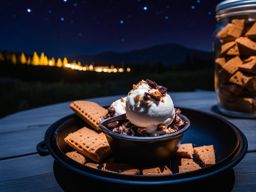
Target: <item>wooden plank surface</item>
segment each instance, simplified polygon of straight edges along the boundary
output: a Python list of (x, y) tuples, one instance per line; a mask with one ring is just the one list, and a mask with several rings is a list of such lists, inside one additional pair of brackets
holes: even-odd
[[(72, 112), (68, 107), (69, 102), (57, 104), (43, 107), (16, 113), (7, 117), (0, 119), (0, 159), (8, 157), (10, 159), (0, 160), (0, 191), (47, 191), (51, 192), (56, 191), (62, 191), (55, 180), (53, 172), (53, 160), (52, 156), (42, 157), (36, 154), (22, 156), (23, 154), (36, 153), (36, 144), (41, 141), (47, 128), (54, 122), (62, 117), (72, 113)], [(235, 167), (235, 181), (234, 191), (255, 191), (256, 185), (256, 168), (255, 164), (256, 160), (256, 152), (247, 154), (240, 164)], [(183, 107), (191, 108), (212, 113), (214, 113), (211, 109), (216, 103), (215, 94), (212, 92), (191, 92), (187, 93), (172, 93), (171, 95), (176, 105)], [(247, 119), (234, 119), (226, 118), (240, 128), (247, 137), (249, 144), (249, 150), (256, 150), (256, 121)], [(91, 99), (102, 105), (108, 105), (121, 96), (112, 96), (110, 97), (99, 98)], [(15, 157), (20, 155), (23, 157)]]
[[(35, 187), (41, 191), (61, 191), (54, 177), (53, 170), (53, 160), (51, 156), (43, 157), (36, 155), (32, 155), (24, 157), (17, 158), (10, 160), (4, 160), (0, 161), (0, 191), (12, 192), (21, 191), (31, 191), (35, 190)], [(256, 168), (255, 164), (256, 160), (256, 153), (248, 153), (245, 157), (235, 168), (235, 180), (234, 191), (242, 191), (244, 192), (249, 191), (253, 191), (256, 187)]]
[[(6, 117), (0, 120), (0, 146), (9, 150), (0, 150), (0, 159), (2, 158), (25, 154), (30, 153), (35, 153), (36, 149), (35, 147), (37, 143), (43, 140), (44, 134), (47, 128), (53, 123), (59, 119), (67, 115), (72, 113), (68, 106), (69, 102), (62, 103), (48, 106), (17, 113)], [(186, 93), (172, 93), (171, 95), (173, 99), (175, 104), (178, 106), (190, 108), (208, 112), (214, 113), (211, 109), (212, 106), (216, 105), (215, 94), (214, 92), (190, 92)], [(229, 120), (241, 129), (246, 136), (249, 142), (249, 149), (251, 150), (256, 149), (256, 120), (240, 119), (230, 119), (226, 118)], [(113, 96), (109, 97), (90, 99), (97, 102), (102, 105), (106, 106), (110, 104), (115, 100), (122, 96)], [(17, 143), (20, 146), (17, 149)]]

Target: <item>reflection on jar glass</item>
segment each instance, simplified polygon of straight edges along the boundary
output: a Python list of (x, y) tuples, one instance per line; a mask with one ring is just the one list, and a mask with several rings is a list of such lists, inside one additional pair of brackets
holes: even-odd
[(218, 106), (221, 112), (230, 116), (249, 117), (256, 117), (256, 1), (248, 0), (228, 0), (219, 4), (216, 9), (216, 15), (217, 23), (214, 42), (215, 64), (215, 90), (217, 94), (218, 102)]

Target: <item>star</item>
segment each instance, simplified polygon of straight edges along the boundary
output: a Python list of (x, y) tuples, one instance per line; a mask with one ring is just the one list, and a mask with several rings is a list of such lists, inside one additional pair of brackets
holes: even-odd
[(65, 18), (64, 17), (60, 17), (60, 21), (64, 22)]
[(76, 3), (74, 3), (73, 6), (76, 7), (79, 5)]
[(29, 8), (28, 7), (26, 11), (28, 12), (26, 13), (31, 13), (32, 10)]
[(64, 0), (62, 1), (66, 3), (67, 1), (68, 0)]
[(165, 16), (164, 19), (167, 20), (169, 19), (169, 16)]
[(124, 20), (120, 20), (120, 24), (124, 24)]
[(195, 10), (196, 8), (193, 4), (191, 7), (192, 10)]
[(146, 7), (145, 5), (143, 8), (144, 11), (147, 11), (148, 9), (147, 5)]
[(212, 15), (212, 12), (210, 11), (209, 10), (208, 15)]
[(198, 5), (200, 2), (201, 4), (201, 0), (197, 0)]

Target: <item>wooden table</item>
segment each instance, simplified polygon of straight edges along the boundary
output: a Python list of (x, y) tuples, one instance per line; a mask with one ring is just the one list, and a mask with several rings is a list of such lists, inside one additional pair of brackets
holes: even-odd
[[(73, 112), (68, 107), (69, 102), (63, 103), (47, 106), (26, 111), (16, 113), (1, 119), (0, 120), (0, 191), (54, 191), (54, 192), (62, 190), (57, 183), (53, 174), (53, 158), (50, 156), (42, 157), (37, 154), (36, 145), (43, 140), (44, 134), (48, 127), (57, 120)], [(244, 159), (234, 168), (235, 174), (235, 182), (233, 191), (256, 191), (256, 119), (234, 119), (226, 118), (240, 128), (242, 132), (246, 135), (249, 145), (249, 150)], [(191, 108), (212, 113), (212, 106), (216, 105), (216, 100), (214, 92), (196, 91), (198, 92), (192, 92), (172, 93), (171, 95), (176, 105), (183, 107)], [(109, 97), (97, 98), (89, 99), (103, 105), (108, 105), (121, 96), (111, 96)]]

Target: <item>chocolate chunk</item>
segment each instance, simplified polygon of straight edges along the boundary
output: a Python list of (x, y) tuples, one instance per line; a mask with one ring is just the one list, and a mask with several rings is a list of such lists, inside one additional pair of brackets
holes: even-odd
[(146, 91), (143, 97), (143, 98), (145, 101), (150, 100), (151, 96), (148, 92), (147, 92)]
[(118, 126), (119, 124), (119, 122), (118, 121), (114, 121), (107, 124), (108, 129), (112, 129)]
[(113, 117), (115, 113), (115, 109), (111, 106), (109, 107), (108, 107), (107, 111), (108, 109), (108, 114), (107, 115), (111, 117)]
[(157, 88), (158, 90), (163, 96), (166, 95), (167, 91), (167, 88), (163, 86), (158, 86)]
[(146, 81), (149, 86), (154, 89), (157, 89), (157, 85), (158, 87), (157, 83), (151, 80), (147, 79)]

